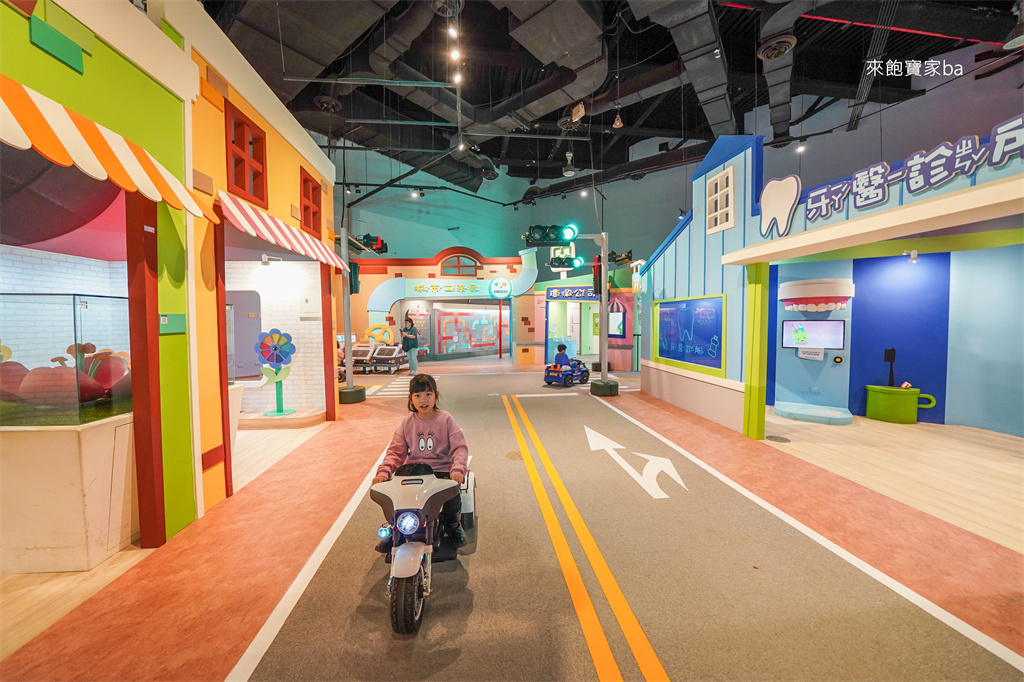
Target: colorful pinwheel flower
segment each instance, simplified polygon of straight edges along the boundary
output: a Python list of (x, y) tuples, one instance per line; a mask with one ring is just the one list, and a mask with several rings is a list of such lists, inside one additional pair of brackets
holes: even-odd
[(291, 356), (296, 350), (290, 334), (284, 333), (275, 328), (268, 333), (261, 333), (255, 349), (262, 364), (267, 364), (276, 370), (291, 362)]

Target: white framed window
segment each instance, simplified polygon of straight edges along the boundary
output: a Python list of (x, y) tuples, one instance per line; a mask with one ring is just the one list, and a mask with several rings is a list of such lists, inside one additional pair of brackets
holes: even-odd
[(720, 173), (712, 177), (708, 177), (706, 183), (706, 203), (707, 219), (706, 232), (709, 234), (725, 230), (735, 225), (734, 179), (733, 166), (729, 166)]

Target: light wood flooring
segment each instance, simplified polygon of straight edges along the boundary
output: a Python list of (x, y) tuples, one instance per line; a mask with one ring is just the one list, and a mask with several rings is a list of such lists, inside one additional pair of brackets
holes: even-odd
[(790, 439), (789, 443), (764, 442), (903, 503), (1018, 552), (1024, 552), (1024, 438), (970, 427), (921, 423), (909, 425), (895, 424), (854, 416), (853, 424), (845, 426), (825, 425), (791, 420), (775, 416), (770, 406), (766, 418), (766, 436), (780, 436)]
[(134, 545), (130, 545), (89, 571), (83, 572), (21, 574), (9, 574), (0, 576), (0, 660), (5, 658), (152, 553), (154, 549), (142, 549)]
[[(10, 574), (0, 576), (0, 660), (5, 658), (134, 566), (155, 550), (131, 545), (89, 571), (60, 573)], [(237, 432), (233, 459), (234, 490), (238, 491), (329, 424), (323, 422), (314, 426), (296, 429), (256, 430), (241, 430)]]

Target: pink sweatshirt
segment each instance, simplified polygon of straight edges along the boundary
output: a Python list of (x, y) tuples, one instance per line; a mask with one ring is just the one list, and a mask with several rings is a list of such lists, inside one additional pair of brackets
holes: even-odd
[(433, 418), (425, 421), (418, 418), (415, 413), (411, 413), (403, 420), (394, 434), (382, 463), (378, 469), (376, 475), (390, 477), (399, 466), (406, 463), (426, 463), (436, 472), (448, 472), (465, 476), (468, 468), (468, 448), (463, 432), (449, 412), (439, 409)]

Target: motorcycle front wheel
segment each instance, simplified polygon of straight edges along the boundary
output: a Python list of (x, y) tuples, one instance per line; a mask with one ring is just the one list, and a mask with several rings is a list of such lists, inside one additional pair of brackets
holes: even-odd
[(390, 611), (393, 630), (399, 634), (416, 634), (421, 626), (424, 603), (424, 574), (422, 568), (412, 577), (394, 579), (390, 596)]

